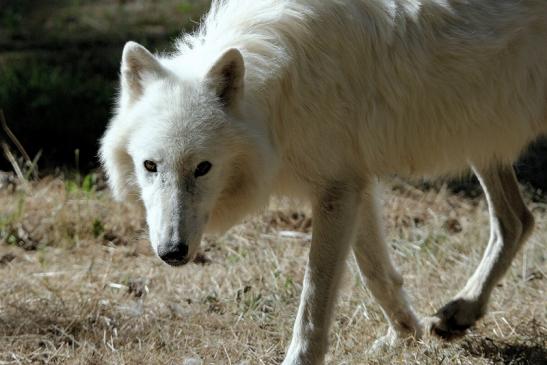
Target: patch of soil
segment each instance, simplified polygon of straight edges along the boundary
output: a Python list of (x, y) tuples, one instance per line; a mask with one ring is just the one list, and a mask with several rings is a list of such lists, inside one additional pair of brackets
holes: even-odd
[(530, 335), (523, 338), (516, 342), (510, 343), (502, 340), (485, 337), (466, 338), (462, 344), (462, 348), (471, 356), (489, 359), (493, 364), (516, 365), (543, 365), (547, 364), (547, 330), (536, 322), (533, 321), (525, 326), (529, 329)]

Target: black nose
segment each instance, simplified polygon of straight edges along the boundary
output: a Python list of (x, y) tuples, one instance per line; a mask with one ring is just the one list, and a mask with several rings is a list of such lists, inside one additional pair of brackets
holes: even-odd
[(174, 243), (162, 244), (158, 245), (158, 256), (169, 265), (176, 266), (182, 265), (187, 263), (188, 259), (188, 245), (184, 242), (172, 242)]

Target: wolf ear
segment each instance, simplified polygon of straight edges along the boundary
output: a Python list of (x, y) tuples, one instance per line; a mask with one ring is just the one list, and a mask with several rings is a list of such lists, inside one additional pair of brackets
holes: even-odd
[(125, 44), (123, 51), (121, 66), (121, 87), (122, 101), (129, 103), (136, 101), (143, 93), (144, 86), (148, 81), (165, 77), (167, 72), (158, 61), (146, 48), (135, 42), (130, 41)]
[(243, 89), (245, 69), (244, 62), (241, 52), (235, 48), (231, 48), (224, 52), (222, 56), (217, 60), (207, 74), (206, 79), (213, 88), (217, 96), (223, 105), (229, 108), (234, 106), (242, 94)]

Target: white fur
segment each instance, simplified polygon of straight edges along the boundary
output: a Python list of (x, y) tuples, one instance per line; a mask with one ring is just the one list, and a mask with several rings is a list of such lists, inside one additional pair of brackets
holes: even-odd
[[(423, 329), (406, 300), (400, 276), (394, 268), (382, 239), (374, 197), (374, 178), (392, 174), (426, 176), (457, 174), (473, 166), (487, 192), (492, 218), (492, 238), (482, 263), (460, 294), (436, 315), (432, 329), (442, 335), (455, 333), (470, 325), (483, 314), (490, 293), (533, 227), (533, 220), (523, 203), (510, 165), (528, 143), (547, 130), (547, 3), (542, 0), (339, 0), (235, 0), (214, 2), (199, 31), (179, 39), (174, 55), (154, 56), (136, 43), (127, 43), (122, 59), (121, 94), (117, 112), (102, 140), (101, 157), (115, 196), (120, 200), (133, 193), (139, 193), (146, 207), (151, 242), (155, 249), (166, 242), (187, 242), (191, 257), (196, 251), (203, 231), (228, 228), (264, 205), (273, 193), (301, 196), (312, 201), (314, 220), (313, 239), (300, 308), (285, 364), (322, 364), (341, 265), (351, 245), (366, 280), (390, 321), (389, 343), (402, 336), (420, 336)], [(207, 175), (197, 178), (192, 177), (197, 163), (207, 160), (214, 166)], [(158, 173), (148, 173), (143, 167), (143, 160), (157, 161)]]

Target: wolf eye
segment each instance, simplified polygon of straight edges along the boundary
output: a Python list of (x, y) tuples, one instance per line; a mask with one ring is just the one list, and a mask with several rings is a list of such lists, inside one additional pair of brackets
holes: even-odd
[(194, 175), (196, 178), (207, 174), (210, 170), (212, 166), (212, 164), (208, 161), (204, 161), (200, 163), (199, 163), (196, 168), (194, 172)]
[(144, 162), (144, 166), (147, 171), (152, 172), (157, 172), (157, 166), (155, 162), (149, 160), (145, 160)]

